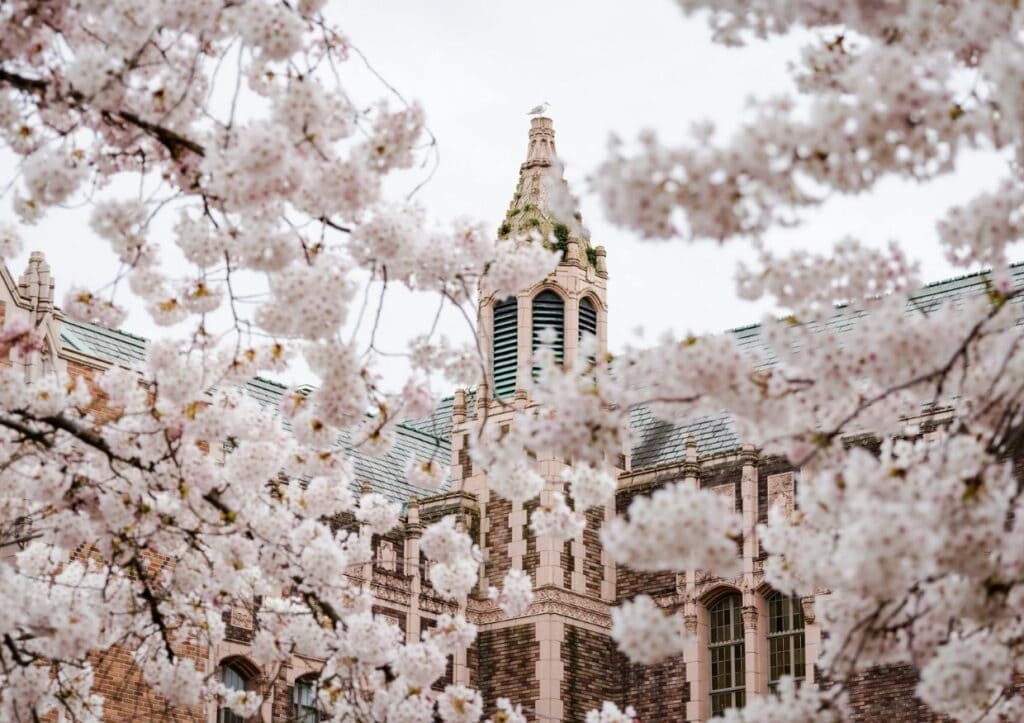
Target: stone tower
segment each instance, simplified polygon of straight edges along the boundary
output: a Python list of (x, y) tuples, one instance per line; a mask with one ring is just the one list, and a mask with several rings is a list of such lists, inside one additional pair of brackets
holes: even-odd
[[(547, 482), (538, 500), (514, 504), (492, 492), (486, 474), (472, 464), (468, 452), (469, 439), (484, 425), (512, 426), (531, 405), (532, 358), (544, 328), (555, 329), (554, 354), (569, 366), (575, 361), (585, 335), (595, 335), (599, 355), (607, 350), (606, 250), (592, 244), (576, 203), (569, 192), (556, 151), (551, 118), (532, 118), (526, 160), (521, 164), (518, 184), (497, 236), (509, 243), (543, 243), (562, 252), (561, 262), (543, 281), (508, 298), (496, 298), (483, 283), (479, 297), (479, 343), (487, 355), (487, 381), (473, 394), (455, 393), (452, 434), (453, 488), (475, 499), (479, 516), (477, 539), (484, 556), (478, 599), (470, 603), (472, 617), (481, 629), (473, 660), (467, 661), (472, 682), (479, 685), (489, 707), (501, 696), (523, 703), (530, 719), (555, 721), (580, 719), (566, 699), (586, 695), (574, 705), (596, 707), (609, 691), (592, 690), (590, 696), (573, 676), (584, 667), (571, 657), (585, 651), (599, 658), (614, 649), (608, 634), (608, 605), (615, 595), (615, 567), (601, 550), (598, 531), (605, 520), (614, 516), (614, 504), (588, 510), (586, 530), (571, 542), (531, 534), (529, 517), (538, 506), (550, 504), (553, 492), (564, 489), (561, 474), (570, 460), (551, 457), (536, 459), (536, 469)], [(528, 572), (534, 584), (535, 602), (524, 616), (510, 620), (485, 596), (488, 586), (500, 587), (510, 567)]]

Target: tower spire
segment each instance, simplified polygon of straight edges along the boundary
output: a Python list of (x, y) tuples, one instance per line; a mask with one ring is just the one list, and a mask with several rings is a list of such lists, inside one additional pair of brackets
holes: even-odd
[(557, 155), (552, 118), (545, 116), (531, 118), (526, 159), (520, 166), (519, 181), (504, 220), (499, 229), (499, 238), (519, 237), (536, 233), (563, 253), (563, 262), (585, 266), (594, 255), (590, 245), (590, 233), (583, 224), (577, 201), (570, 193), (563, 171), (563, 166)]

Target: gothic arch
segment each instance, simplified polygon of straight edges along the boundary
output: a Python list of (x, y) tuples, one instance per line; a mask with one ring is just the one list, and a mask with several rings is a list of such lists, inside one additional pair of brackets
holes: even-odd
[(588, 289), (580, 293), (579, 298), (582, 303), (582, 299), (588, 299), (593, 305), (599, 314), (607, 312), (607, 307), (599, 297), (592, 290)]
[(556, 361), (563, 362), (565, 354), (565, 328), (566, 298), (560, 290), (553, 288), (543, 288), (532, 296), (530, 305), (531, 313), (531, 354), (535, 354), (537, 350), (541, 345), (541, 335), (544, 329), (553, 328), (557, 334), (553, 346)]
[(233, 654), (222, 658), (218, 664), (219, 668), (229, 666), (235, 669), (245, 677), (247, 681), (254, 683), (261, 677), (262, 672), (256, 664), (243, 655)]
[(735, 585), (726, 582), (722, 582), (714, 585), (699, 596), (698, 603), (706, 609), (717, 603), (723, 597), (730, 594), (739, 594), (742, 599), (743, 591)]

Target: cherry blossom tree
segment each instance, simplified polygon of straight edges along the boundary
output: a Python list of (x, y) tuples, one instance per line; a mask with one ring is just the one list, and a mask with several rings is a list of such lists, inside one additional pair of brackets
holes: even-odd
[[(826, 635), (818, 665), (833, 685), (816, 690), (788, 688), (726, 715), (727, 720), (796, 720), (841, 718), (846, 680), (875, 665), (905, 662), (921, 671), (917, 694), (928, 706), (957, 720), (1016, 720), (1024, 717), (1019, 691), (1024, 641), (1024, 480), (1012, 470), (1024, 457), (1024, 398), (1020, 284), (1009, 271), (1010, 246), (1021, 241), (1024, 57), (1021, 39), (1024, 11), (1014, 2), (894, 0), (678, 0), (682, 11), (705, 18), (717, 42), (730, 46), (798, 31), (806, 41), (792, 68), (797, 94), (756, 100), (736, 132), (725, 138), (703, 123), (684, 145), (667, 145), (651, 132), (628, 144), (613, 138), (606, 161), (591, 181), (613, 220), (653, 239), (683, 238), (755, 243), (761, 263), (737, 269), (737, 296), (769, 301), (784, 313), (762, 321), (761, 347), (750, 352), (724, 336), (676, 340), (625, 354), (608, 397), (624, 407), (649, 399), (668, 420), (728, 409), (743, 438), (801, 468), (796, 515), (773, 513), (758, 535), (769, 551), (767, 579), (776, 589), (809, 593), (826, 590), (821, 618)], [(893, 177), (926, 183), (950, 172), (968, 149), (1000, 153), (1007, 159), (1006, 176), (995, 193), (970, 194), (938, 223), (939, 250), (954, 267), (992, 269), (987, 294), (934, 308), (908, 301), (920, 283), (917, 264), (895, 243), (882, 250), (870, 248), (841, 230), (830, 251), (778, 254), (765, 243), (766, 232), (795, 224), (833, 194), (860, 194)], [(672, 550), (671, 529), (663, 528), (659, 542), (639, 544), (619, 522), (604, 537), (633, 566)], [(670, 505), (641, 503), (627, 524), (653, 532)], [(830, 324), (841, 302), (848, 318), (867, 313), (854, 324)], [(678, 569), (679, 558), (669, 554), (655, 569)], [(687, 515), (684, 527), (715, 524)], [(684, 500), (691, 490), (658, 491)], [(635, 630), (623, 640), (635, 645)]]
[[(365, 456), (386, 452), (398, 420), (431, 412), (434, 377), (470, 387), (483, 379), (483, 353), (428, 333), (409, 344), (410, 375), (400, 394), (385, 393), (373, 365), (380, 351), (341, 332), (352, 319), (377, 329), (387, 285), (404, 285), (473, 320), (478, 284), (505, 295), (543, 279), (559, 259), (536, 237), (500, 241), (473, 220), (432, 220), (411, 194), (396, 198), (383, 192), (385, 179), (430, 162), (434, 149), (422, 109), (385, 85), (380, 98), (353, 98), (340, 70), (361, 52), (322, 16), (324, 0), (13, 0), (0, 7), (0, 135), (20, 164), (9, 173), (17, 222), (0, 227), (0, 254), (18, 253), (22, 226), (76, 203), (89, 206), (91, 229), (120, 262), (105, 289), (73, 288), (61, 305), (70, 316), (114, 327), (135, 302), (174, 332), (152, 344), (142, 373), (114, 367), (91, 384), (41, 375), (26, 383), (22, 365), (0, 368), (0, 544), (25, 548), (0, 560), (0, 718), (27, 721), (58, 711), (75, 720), (95, 720), (103, 712), (88, 655), (118, 646), (131, 651), (147, 682), (173, 706), (217, 701), (246, 716), (261, 705), (256, 692), (228, 690), (182, 649), (223, 639), (222, 609), (260, 602), (251, 654), (271, 666), (297, 651), (324, 660), (318, 701), (334, 720), (476, 721), (484, 714), (480, 694), (458, 684), (434, 695), (447, 655), (473, 641), (476, 628), (461, 616), (446, 616), (418, 642), (404, 645), (343, 573), (370, 556), (370, 535), (394, 528), (400, 511), (379, 494), (352, 495), (353, 469), (335, 440), (345, 431)], [(1024, 719), (1012, 682), (1024, 659), (1024, 496), (1011, 464), (1024, 453), (1024, 369), (1018, 288), (1007, 271), (1008, 247), (1020, 239), (1024, 118), (1024, 8), (998, 0), (755, 0), (679, 0), (682, 11), (706, 16), (717, 40), (732, 45), (802, 29), (808, 42), (793, 70), (799, 95), (753, 102), (748, 120), (726, 140), (703, 124), (686, 146), (666, 146), (649, 132), (630, 145), (615, 141), (591, 182), (612, 220), (650, 237), (757, 243), (761, 262), (737, 271), (737, 295), (771, 301), (789, 315), (763, 320), (761, 348), (740, 348), (730, 335), (667, 340), (650, 349), (627, 349), (612, 365), (586, 352), (568, 369), (542, 350), (531, 412), (503, 435), (485, 427), (471, 452), (505, 498), (533, 500), (544, 486), (528, 462), (541, 451), (576, 460), (565, 479), (570, 492), (533, 516), (534, 531), (565, 540), (579, 533), (585, 509), (615, 494), (611, 460), (628, 444), (629, 410), (644, 403), (668, 421), (728, 410), (743, 439), (801, 468), (797, 515), (773, 515), (758, 533), (769, 550), (768, 579), (780, 591), (825, 591), (823, 668), (831, 687), (792, 686), (726, 716), (729, 720), (841, 720), (845, 680), (874, 665), (910, 661), (922, 672), (918, 695), (935, 710), (963, 720)], [(997, 192), (964, 199), (938, 227), (943, 254), (955, 265), (993, 267), (989, 294), (942, 308), (907, 308), (919, 271), (897, 244), (881, 251), (841, 236), (830, 253), (777, 255), (762, 238), (837, 193), (857, 194), (892, 176), (926, 182), (952, 170), (960, 153), (976, 147), (1007, 155), (1007, 178)], [(645, 570), (726, 569), (734, 563), (738, 520), (712, 495), (680, 482), (637, 500), (601, 534), (615, 561)], [(421, 540), (435, 590), (456, 601), (476, 587), (479, 557), (471, 539), (449, 518), (426, 529)], [(624, 652), (647, 664), (680, 650), (679, 627), (643, 596), (615, 609), (612, 632)], [(285, 393), (278, 418), (261, 410), (237, 387), (258, 373), (277, 374), (302, 361), (318, 383)], [(7, 325), (0, 346), (16, 362), (39, 349), (39, 330)], [(532, 598), (527, 579), (511, 574), (494, 596), (505, 610), (524, 610)], [(409, 480), (431, 490), (444, 480), (439, 463), (410, 464)], [(838, 302), (866, 315), (841, 333), (828, 324)], [(590, 721), (631, 720), (634, 714), (608, 703)], [(360, 522), (359, 533), (336, 528), (330, 519), (347, 512)], [(522, 711), (502, 700), (495, 720), (522, 721)], [(187, 274), (170, 272), (169, 256), (184, 258)]]
[[(558, 256), (528, 239), (501, 243), (474, 221), (432, 222), (410, 194), (394, 199), (381, 191), (389, 175), (433, 163), (435, 148), (421, 109), (384, 83), (381, 97), (354, 97), (341, 78), (346, 63), (363, 55), (322, 14), (324, 1), (16, 1), (0, 7), (0, 136), (19, 161), (7, 180), (17, 222), (2, 225), (0, 246), (5, 258), (19, 252), (20, 227), (74, 204), (90, 207), (90, 227), (120, 263), (106, 289), (72, 288), (61, 305), (69, 316), (114, 327), (124, 319), (123, 303), (143, 303), (155, 322), (172, 328), (165, 339), (153, 341), (142, 374), (114, 367), (94, 382), (40, 375), (27, 383), (20, 363), (0, 369), (2, 477), (0, 492), (0, 608), (0, 719), (33, 720), (58, 712), (73, 720), (95, 720), (103, 713), (89, 656), (118, 646), (131, 652), (145, 679), (173, 707), (215, 701), (246, 717), (261, 705), (258, 693), (225, 689), (213, 671), (198, 670), (185, 646), (211, 646), (224, 638), (221, 610), (260, 601), (251, 656), (260, 665), (274, 665), (298, 651), (324, 661), (318, 704), (339, 720), (480, 719), (480, 694), (456, 685), (435, 696), (430, 685), (444, 673), (445, 656), (471, 643), (476, 629), (460, 616), (445, 620), (418, 644), (402, 646), (393, 627), (371, 614), (371, 597), (347, 583), (346, 569), (369, 560), (371, 537), (395, 527), (399, 508), (375, 492), (354, 497), (352, 465), (336, 442), (344, 429), (365, 456), (387, 451), (397, 420), (426, 416), (434, 407), (430, 373), (471, 385), (480, 369), (480, 359), (429, 332), (409, 348), (413, 373), (399, 395), (384, 393), (373, 366), (379, 352), (341, 334), (352, 316), (376, 329), (387, 284), (402, 284), (472, 317), (480, 277), (489, 270), (495, 288), (518, 289), (545, 277)], [(479, 555), (469, 537), (448, 519), (424, 532), (435, 590), (452, 599), (464, 598), (476, 582)], [(315, 389), (287, 392), (278, 415), (266, 414), (238, 388), (255, 374), (281, 372), (300, 359), (319, 379)], [(18, 362), (39, 348), (39, 330), (7, 325), (1, 350)], [(409, 480), (429, 491), (444, 481), (447, 459), (410, 464)], [(331, 519), (353, 514), (359, 532), (338, 530)], [(521, 711), (505, 703), (504, 720), (523, 720)], [(381, 289), (377, 307), (365, 302), (372, 287)]]

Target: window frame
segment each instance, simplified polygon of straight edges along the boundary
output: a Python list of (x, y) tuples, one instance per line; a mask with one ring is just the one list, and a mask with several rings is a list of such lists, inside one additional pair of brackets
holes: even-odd
[(767, 682), (769, 691), (774, 693), (782, 677), (789, 675), (799, 684), (806, 678), (806, 622), (804, 618), (801, 600), (798, 596), (787, 596), (777, 591), (773, 591), (765, 597), (767, 653), (768, 671)]
[[(252, 691), (256, 690), (260, 674), (259, 669), (243, 657), (233, 656), (222, 659), (218, 666), (220, 681), (231, 690), (241, 690)], [(217, 707), (216, 723), (247, 723), (253, 718), (245, 718), (236, 714), (225, 706), (221, 705)], [(237, 677), (242, 687), (232, 686), (226, 678), (229, 671)]]
[[(709, 662), (708, 669), (708, 686), (711, 715), (717, 715), (729, 708), (743, 708), (746, 702), (746, 644), (743, 617), (743, 597), (738, 591), (731, 591), (720, 596), (707, 607), (708, 617), (707, 653)], [(715, 670), (724, 664), (728, 666), (728, 671)], [(729, 684), (716, 687), (716, 683), (726, 682)]]
[[(294, 681), (292, 693), (292, 720), (296, 723), (317, 723), (321, 721), (322, 713), (318, 705), (319, 678), (314, 675), (304, 675)], [(311, 702), (304, 702), (299, 700), (299, 693), (301, 687), (311, 692)]]

